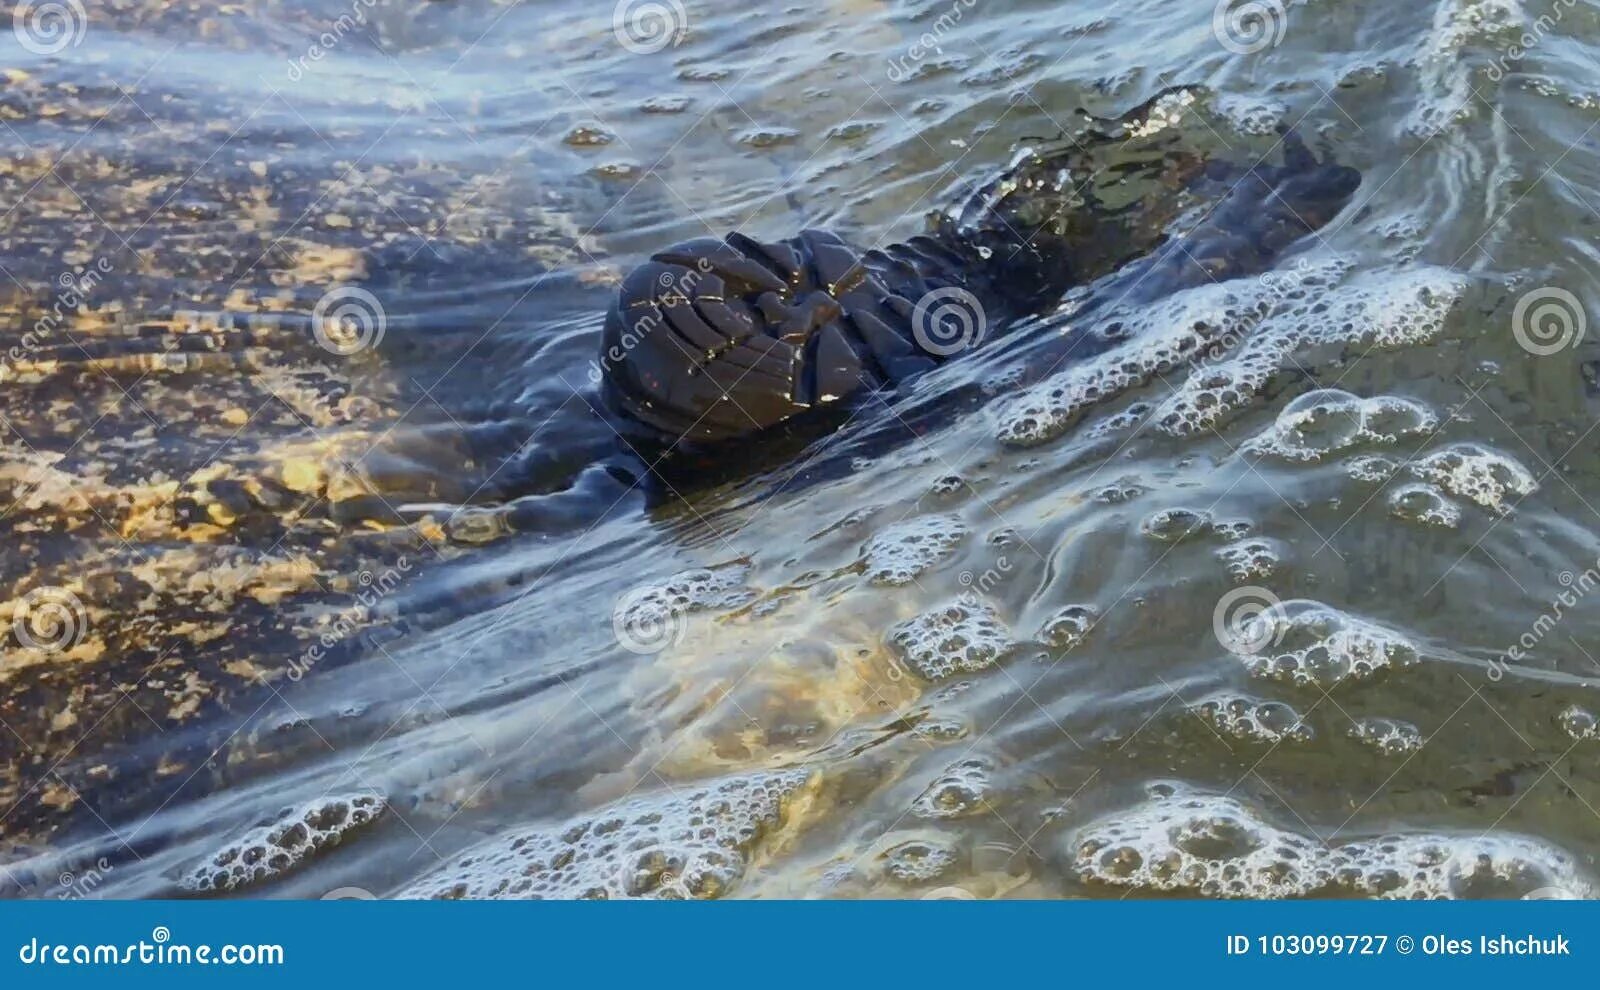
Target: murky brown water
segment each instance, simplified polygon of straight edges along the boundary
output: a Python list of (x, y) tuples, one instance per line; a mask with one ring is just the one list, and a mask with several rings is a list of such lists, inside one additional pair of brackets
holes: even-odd
[[(396, 0), (105, 0), (65, 10), (64, 36), (27, 21), (0, 46), (5, 364), (0, 369), (0, 617), (13, 620), (0, 674), (0, 888), (9, 896), (436, 894), (463, 896), (1591, 896), (1597, 888), (1600, 525), (1594, 358), (1585, 309), (1596, 292), (1600, 19), (1587, 3), (1350, 0), (1230, 4), (833, 0), (820, 7), (687, 1), (656, 6), (682, 36), (630, 38), (593, 4)], [(1198, 151), (1240, 161), (1271, 152), (1285, 123), (1366, 174), (1354, 205), (1270, 273), (1137, 304), (1077, 294), (1027, 340), (1121, 324), (1127, 341), (1095, 361), (1041, 369), (1029, 346), (981, 348), (780, 465), (665, 503), (589, 466), (609, 439), (587, 410), (600, 323), (619, 276), (654, 246), (735, 228), (766, 237), (830, 225), (863, 245), (906, 237), (1029, 140), (1074, 128), (1079, 108), (1111, 116), (1175, 82), (1205, 87), (1174, 124)], [(984, 402), (906, 443), (880, 442), (904, 419), (976, 384)], [(1200, 364), (1167, 359), (1197, 327), (1219, 343)]]

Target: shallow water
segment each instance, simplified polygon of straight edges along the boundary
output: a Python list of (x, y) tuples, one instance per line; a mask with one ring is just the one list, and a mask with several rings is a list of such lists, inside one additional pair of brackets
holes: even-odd
[[(85, 6), (56, 55), (8, 46), (2, 64), (5, 310), (3, 611), (15, 625), (0, 671), (0, 888), (9, 896), (413, 896), (1593, 896), (1600, 675), (1594, 346), (1584, 333), (1597, 264), (1600, 18), (1586, 3), (1338, 0), (1254, 5), (1261, 18), (1230, 27), (1212, 3), (829, 0), (824, 6), (662, 5), (680, 35), (630, 38), (593, 4), (112, 0)], [(1355, 204), (1266, 275), (1078, 315), (1079, 296), (1033, 328), (1035, 339), (1120, 322), (1129, 339), (1093, 362), (1039, 368), (1038, 350), (995, 342), (869, 409), (790, 461), (679, 500), (585, 475), (602, 512), (563, 528), (540, 508), (592, 455), (590, 364), (616, 280), (654, 246), (735, 228), (766, 237), (826, 224), (864, 245), (905, 237), (1028, 142), (1131, 107), (1175, 82), (1205, 88), (1174, 124), (1197, 149), (1238, 161), (1273, 153), (1283, 124), (1365, 173)], [(985, 401), (909, 442), (876, 442), (906, 417), (975, 382)], [(368, 317), (356, 339), (318, 340), (311, 314), (336, 289)], [(1194, 332), (1215, 342), (1201, 363), (1166, 359)]]

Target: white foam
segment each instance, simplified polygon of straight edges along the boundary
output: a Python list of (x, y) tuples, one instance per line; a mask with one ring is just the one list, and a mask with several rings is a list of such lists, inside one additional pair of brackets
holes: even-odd
[(1287, 703), (1262, 699), (1246, 695), (1222, 693), (1210, 696), (1190, 706), (1190, 712), (1209, 724), (1218, 734), (1249, 742), (1276, 744), (1282, 742), (1304, 742), (1315, 738), (1315, 733), (1296, 709)]
[(255, 826), (234, 839), (206, 861), (191, 868), (177, 881), (182, 889), (197, 892), (231, 890), (275, 879), (297, 868), (323, 850), (339, 844), (347, 835), (376, 821), (387, 810), (383, 797), (377, 793), (366, 791), (322, 799), (282, 810), (271, 820)]
[(1213, 519), (1209, 512), (1185, 507), (1174, 507), (1159, 510), (1147, 517), (1141, 524), (1141, 531), (1149, 538), (1165, 543), (1176, 543), (1207, 534), (1212, 529)]
[(695, 611), (733, 607), (749, 601), (755, 594), (744, 584), (749, 567), (740, 565), (712, 569), (700, 568), (682, 571), (656, 583), (639, 586), (619, 598), (613, 614), (613, 622), (616, 629), (632, 634), (648, 635), (675, 628), (679, 617)]
[(1379, 717), (1367, 717), (1354, 720), (1349, 732), (1349, 736), (1387, 756), (1406, 755), (1421, 749), (1426, 740), (1418, 727), (1403, 720)]
[(1235, 654), (1251, 673), (1261, 677), (1327, 689), (1347, 680), (1369, 678), (1381, 670), (1407, 666), (1420, 660), (1416, 647), (1400, 632), (1312, 600), (1296, 599), (1276, 604), (1249, 619), (1247, 628), (1241, 629)]
[(1402, 833), (1327, 845), (1315, 837), (1277, 827), (1237, 799), (1198, 792), (1183, 784), (1154, 784), (1147, 802), (1100, 819), (1079, 830), (1068, 840), (1072, 868), (1084, 880), (1150, 893), (1172, 893), (1227, 898), (1274, 898), (1351, 895), (1385, 898), (1469, 898), (1516, 897), (1554, 886), (1586, 898), (1600, 894), (1592, 882), (1582, 876), (1572, 855), (1536, 839), (1513, 834)]
[(1462, 275), (1440, 267), (1414, 266), (1366, 271), (1347, 278), (1352, 265), (1342, 260), (1301, 260), (1289, 269), (1266, 273), (1254, 280), (1241, 279), (1189, 289), (1149, 305), (1118, 307), (1086, 327), (1071, 327), (1065, 332), (1125, 336), (1126, 341), (1095, 359), (1075, 364), (996, 407), (997, 435), (1003, 443), (1033, 446), (1065, 433), (1082, 411), (1190, 364), (1197, 365), (1171, 395), (1160, 402), (1152, 418), (1162, 431), (1183, 436), (1214, 426), (1228, 413), (1249, 403), (1282, 367), (1308, 346), (1371, 347), (1409, 346), (1435, 339), (1468, 283)]
[(891, 629), (888, 635), (888, 642), (906, 664), (927, 680), (939, 680), (961, 673), (974, 673), (994, 666), (1015, 647), (1010, 631), (992, 607), (969, 595), (919, 615)]
[(910, 583), (937, 563), (951, 555), (968, 534), (968, 527), (955, 515), (942, 514), (924, 516), (900, 522), (886, 528), (867, 541), (862, 550), (868, 582), (881, 585), (901, 585)]
[(1231, 578), (1238, 583), (1246, 583), (1267, 578), (1277, 570), (1283, 558), (1284, 554), (1280, 544), (1273, 540), (1264, 538), (1247, 538), (1228, 544), (1217, 551), (1217, 555), (1223, 562)]
[(931, 819), (948, 819), (972, 814), (983, 810), (990, 787), (992, 769), (986, 759), (974, 757), (964, 759), (948, 768), (912, 802), (911, 811), (919, 817)]
[(1444, 528), (1455, 528), (1459, 526), (1462, 516), (1461, 505), (1447, 498), (1436, 486), (1425, 483), (1411, 483), (1398, 487), (1389, 493), (1387, 500), (1391, 515), (1410, 522)]
[(1538, 483), (1531, 473), (1512, 457), (1474, 443), (1458, 443), (1434, 452), (1412, 464), (1412, 470), (1417, 476), (1436, 483), (1450, 493), (1469, 500), (1495, 513), (1505, 515), (1513, 507), (1510, 503), (1530, 494), (1538, 488)]
[(1060, 608), (1044, 621), (1036, 637), (1041, 643), (1066, 651), (1076, 648), (1087, 636), (1092, 629), (1098, 617), (1097, 611), (1092, 605), (1074, 604)]
[(565, 822), (520, 828), (472, 849), (434, 873), (399, 891), (398, 898), (459, 899), (704, 899), (723, 895), (741, 879), (761, 844), (785, 825), (790, 803), (812, 775), (796, 770), (732, 777), (704, 784), (679, 785), (671, 792), (632, 799)]
[(1409, 399), (1391, 396), (1360, 397), (1339, 389), (1321, 389), (1299, 396), (1280, 412), (1275, 423), (1245, 445), (1249, 451), (1292, 461), (1313, 462), (1363, 444), (1389, 444), (1404, 437), (1428, 433), (1437, 426), (1437, 417), (1427, 406)]

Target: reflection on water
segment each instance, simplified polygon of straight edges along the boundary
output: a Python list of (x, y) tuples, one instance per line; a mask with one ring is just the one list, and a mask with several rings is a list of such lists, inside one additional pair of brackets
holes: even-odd
[[(833, 0), (821, 8), (688, 1), (659, 21), (564, 3), (283, 0), (234, 5), (197, 1), (87, 6), (78, 21), (21, 27), (0, 58), (3, 301), (0, 611), (12, 628), (0, 668), (0, 887), (9, 896), (320, 895), (347, 888), (410, 896), (1504, 896), (1594, 893), (1597, 530), (1593, 347), (1585, 332), (1595, 276), (1596, 13), (1558, 0), (1264, 3), (1254, 21), (1205, 4)], [(1197, 152), (1237, 161), (1272, 152), (1285, 124), (1364, 172), (1356, 203), (1270, 273), (1142, 302), (1079, 291), (1029, 339), (1098, 332), (1118, 342), (1097, 360), (1054, 365), (1029, 346), (982, 348), (772, 466), (758, 462), (685, 499), (660, 498), (607, 466), (615, 441), (590, 404), (600, 322), (621, 275), (654, 246), (737, 228), (762, 238), (826, 224), (866, 246), (903, 238), (1034, 139), (1131, 107), (1173, 82), (1207, 87), (1176, 126)], [(959, 415), (918, 418), (959, 391)]]

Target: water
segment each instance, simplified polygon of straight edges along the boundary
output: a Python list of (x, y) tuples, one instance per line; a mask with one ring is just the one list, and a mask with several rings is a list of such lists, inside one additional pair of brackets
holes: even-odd
[[(1231, 30), (1211, 4), (831, 1), (823, 7), (685, 3), (675, 46), (630, 51), (595, 5), (258, 0), (244, 5), (88, 3), (56, 56), (7, 44), (3, 64), (6, 313), (4, 606), (18, 625), (0, 668), (0, 881), (9, 896), (528, 894), (959, 897), (1216, 895), (1581, 896), (1595, 892), (1596, 524), (1593, 345), (1580, 331), (1595, 284), (1596, 13), (1568, 2), (1267, 3)], [(736, 228), (764, 237), (824, 224), (865, 245), (907, 236), (1030, 139), (1073, 129), (1079, 107), (1111, 116), (1175, 82), (1207, 90), (1176, 124), (1194, 148), (1238, 161), (1271, 151), (1281, 122), (1365, 173), (1355, 204), (1272, 273), (1113, 311), (1132, 338), (1092, 364), (1038, 368), (1026, 347), (987, 347), (857, 416), (833, 439), (680, 499), (655, 499), (586, 467), (609, 439), (586, 405), (601, 317), (621, 274), (654, 246)], [(902, 418), (976, 384), (986, 401), (906, 443), (876, 443)], [(1199, 366), (1161, 356), (1198, 322), (1219, 342)], [(541, 496), (577, 478), (589, 504), (573, 514)], [(1035, 332), (1092, 325), (1070, 305)]]

